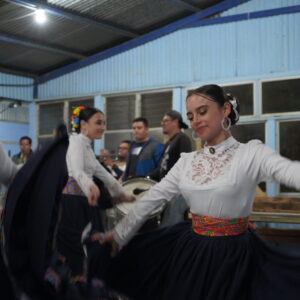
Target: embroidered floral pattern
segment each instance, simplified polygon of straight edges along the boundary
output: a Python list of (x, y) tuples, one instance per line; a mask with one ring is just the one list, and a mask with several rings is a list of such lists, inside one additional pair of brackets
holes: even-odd
[(67, 182), (64, 188), (62, 193), (64, 194), (77, 195), (81, 196), (85, 196), (85, 195), (74, 178), (73, 177), (69, 177)]
[(235, 153), (239, 146), (239, 143), (235, 143), (221, 152), (216, 152), (215, 154), (211, 154), (205, 153), (203, 149), (195, 153), (194, 157), (193, 157), (191, 170), (187, 172), (187, 177), (195, 183), (201, 185), (209, 183), (219, 178), (225, 174), (229, 170), (231, 163), (233, 157)]
[(249, 225), (249, 217), (241, 218), (218, 218), (207, 216), (199, 216), (192, 213), (192, 227), (195, 233), (202, 235), (209, 236), (226, 236), (239, 235), (247, 229)]

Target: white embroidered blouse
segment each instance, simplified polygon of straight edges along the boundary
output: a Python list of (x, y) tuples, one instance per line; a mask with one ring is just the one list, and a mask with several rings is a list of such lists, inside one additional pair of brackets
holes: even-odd
[(94, 176), (102, 180), (109, 191), (112, 197), (116, 197), (123, 193), (124, 193), (122, 187), (116, 179), (108, 172), (105, 169), (97, 160), (95, 156), (94, 152), (91, 146), (91, 140), (86, 136), (82, 134), (72, 134), (69, 138), (69, 147), (68, 147), (66, 159), (69, 177), (73, 177), (76, 181), (86, 196), (90, 195), (89, 194), (90, 186), (94, 184), (92, 177)]
[(138, 230), (150, 213), (166, 201), (169, 201), (180, 192), (188, 203), (191, 212), (197, 215), (203, 215), (223, 218), (237, 218), (249, 216), (251, 212), (257, 184), (262, 181), (276, 181), (300, 190), (300, 162), (290, 160), (281, 156), (276, 152), (258, 140), (253, 140), (245, 144), (238, 142), (232, 136), (211, 150), (209, 146), (195, 152), (182, 154), (178, 161), (163, 180), (152, 187), (149, 191), (116, 226), (112, 234), (120, 246), (125, 245)]

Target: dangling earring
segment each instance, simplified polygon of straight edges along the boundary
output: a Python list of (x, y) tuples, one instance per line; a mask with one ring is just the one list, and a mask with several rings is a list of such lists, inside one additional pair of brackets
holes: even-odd
[(197, 141), (201, 141), (201, 140), (197, 135), (194, 130), (193, 132), (192, 130), (192, 136), (193, 140), (197, 142)]
[[(231, 119), (227, 117), (228, 118), (224, 118), (221, 122), (221, 127), (222, 127), (224, 131), (229, 131), (231, 127)], [(226, 125), (223, 124), (225, 123)]]

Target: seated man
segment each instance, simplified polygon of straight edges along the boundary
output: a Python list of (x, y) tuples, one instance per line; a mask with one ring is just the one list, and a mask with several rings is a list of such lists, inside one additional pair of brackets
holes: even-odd
[(99, 160), (103, 167), (117, 179), (119, 179), (123, 174), (123, 172), (116, 164), (112, 159), (109, 150), (105, 149), (102, 149), (100, 152)]
[(124, 172), (126, 168), (127, 158), (128, 160), (128, 154), (131, 142), (132, 141), (126, 140), (124, 140), (119, 144), (118, 151), (117, 159), (116, 164), (119, 168), (120, 169)]

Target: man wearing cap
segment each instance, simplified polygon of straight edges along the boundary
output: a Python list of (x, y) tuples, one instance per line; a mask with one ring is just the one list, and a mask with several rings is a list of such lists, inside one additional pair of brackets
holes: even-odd
[(178, 160), (182, 152), (191, 152), (192, 148), (191, 141), (189, 137), (180, 130), (183, 129), (187, 129), (188, 125), (183, 122), (181, 114), (174, 110), (172, 110), (164, 114), (161, 124), (162, 126), (163, 133), (168, 136), (168, 142), (165, 144), (163, 152), (162, 157), (157, 168), (152, 172), (148, 175), (152, 180), (160, 181), (164, 177)]
[[(148, 175), (151, 179), (158, 181), (165, 177), (170, 170), (178, 160), (182, 152), (191, 152), (192, 148), (191, 141), (189, 137), (180, 130), (189, 128), (183, 121), (180, 113), (174, 110), (172, 110), (166, 113), (165, 113), (161, 122), (162, 126), (163, 133), (168, 136), (168, 142), (165, 144), (163, 152), (162, 157), (157, 168)], [(187, 205), (183, 197), (180, 195), (168, 203), (162, 217), (161, 226), (167, 226), (172, 225), (181, 221), (184, 219), (184, 215), (187, 208)]]

